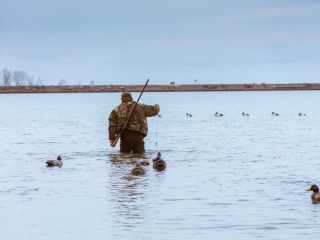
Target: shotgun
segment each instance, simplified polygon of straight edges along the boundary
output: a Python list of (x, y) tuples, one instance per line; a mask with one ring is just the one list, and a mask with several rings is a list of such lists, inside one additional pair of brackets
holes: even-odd
[(149, 79), (148, 79), (143, 88), (142, 91), (139, 96), (138, 100), (135, 102), (130, 111), (126, 121), (119, 132), (117, 134), (113, 144), (110, 146), (115, 147), (120, 137), (122, 132), (124, 131), (128, 124), (131, 118), (132, 117), (136, 107), (146, 87), (149, 81)]

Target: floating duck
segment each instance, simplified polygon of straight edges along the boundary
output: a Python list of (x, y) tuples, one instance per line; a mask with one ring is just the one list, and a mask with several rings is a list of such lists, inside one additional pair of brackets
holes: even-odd
[(145, 174), (145, 171), (143, 167), (142, 168), (139, 162), (137, 162), (135, 167), (131, 170), (131, 175), (138, 176), (140, 176)]
[(63, 164), (61, 156), (59, 155), (56, 160), (48, 160), (46, 161), (47, 167), (52, 167), (56, 166), (58, 167), (62, 167)]
[(279, 116), (279, 114), (274, 112), (272, 112), (272, 116)]
[(142, 166), (146, 166), (150, 164), (149, 163), (147, 159), (142, 159), (137, 162)]
[(300, 113), (299, 112), (299, 116), (306, 116), (306, 114)]
[(216, 112), (215, 115), (217, 117), (223, 116), (223, 114), (221, 113)]
[(153, 160), (153, 168), (158, 171), (162, 171), (166, 169), (166, 162), (161, 158), (161, 154), (159, 151), (158, 154), (156, 158), (154, 159)]
[(242, 112), (242, 116), (251, 116), (249, 114)]
[(186, 113), (186, 117), (192, 117), (192, 115), (188, 113)]
[(311, 199), (313, 204), (317, 204), (320, 203), (320, 198), (319, 187), (316, 185), (314, 184), (312, 185), (305, 190), (308, 191), (313, 191), (312, 196), (311, 194)]

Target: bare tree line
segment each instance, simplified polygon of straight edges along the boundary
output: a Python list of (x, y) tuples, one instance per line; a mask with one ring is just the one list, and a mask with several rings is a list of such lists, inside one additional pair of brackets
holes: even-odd
[[(34, 76), (29, 74), (25, 71), (17, 70), (12, 71), (6, 68), (4, 68), (0, 74), (0, 86), (44, 86), (42, 79), (39, 77), (35, 80)], [(67, 82), (65, 79), (61, 78), (58, 82), (58, 86), (62, 86), (67, 84)], [(91, 86), (95, 86), (95, 81), (92, 80), (89, 82)]]
[(8, 68), (4, 68), (2, 71), (2, 85), (5, 86), (39, 86), (43, 85), (42, 79), (39, 76), (35, 82), (35, 80), (33, 75), (29, 75), (26, 71), (16, 70), (12, 71), (7, 69)]

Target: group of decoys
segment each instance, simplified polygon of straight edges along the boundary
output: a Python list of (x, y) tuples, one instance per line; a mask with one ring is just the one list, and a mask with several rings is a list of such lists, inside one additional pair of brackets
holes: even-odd
[[(147, 159), (142, 159), (137, 162), (135, 167), (131, 170), (131, 174), (135, 176), (145, 175), (145, 169), (141, 166), (145, 166), (149, 165), (149, 161), (148, 163)], [(152, 160), (153, 164), (153, 168), (157, 171), (164, 171), (166, 168), (166, 162), (161, 158), (161, 154), (162, 153), (158, 152), (157, 157)], [(63, 166), (62, 157), (59, 155), (56, 160), (48, 160), (46, 161), (47, 167), (61, 167)]]
[[(142, 159), (137, 162), (135, 167), (131, 170), (131, 175), (138, 176), (144, 175), (145, 173), (145, 169), (141, 166), (145, 166), (149, 165), (149, 163), (146, 159)], [(152, 160), (153, 164), (153, 168), (157, 171), (164, 171), (166, 168), (166, 162), (161, 158), (161, 154), (162, 153), (158, 152), (157, 157)]]
[[(271, 112), (273, 113), (270, 115), (275, 116), (279, 116), (279, 114), (275, 112)], [(298, 115), (299, 116), (306, 116), (306, 114), (300, 112)]]
[[(145, 175), (146, 172), (143, 166), (148, 166), (149, 162), (145, 159), (142, 159), (137, 162), (135, 166), (131, 171), (131, 175), (136, 176), (140, 176)], [(157, 157), (152, 160), (153, 164), (153, 168), (157, 171), (164, 171), (166, 168), (166, 162), (161, 158), (161, 154), (162, 153), (158, 152)], [(311, 200), (313, 204), (319, 204), (320, 202), (320, 198), (319, 187), (314, 184), (312, 185), (305, 190), (308, 191), (312, 191)], [(63, 165), (62, 161), (62, 157), (59, 155), (56, 160), (48, 160), (46, 161), (47, 167), (62, 167)]]
[[(215, 113), (215, 117), (220, 117), (225, 116), (221, 113), (217, 112)], [(273, 112), (272, 111), (271, 116), (279, 116), (279, 114), (275, 112)], [(250, 116), (248, 113), (242, 112), (242, 116)], [(300, 112), (298, 115), (299, 116), (306, 116), (306, 114)], [(192, 114), (188, 113), (186, 113), (186, 117), (192, 117)]]

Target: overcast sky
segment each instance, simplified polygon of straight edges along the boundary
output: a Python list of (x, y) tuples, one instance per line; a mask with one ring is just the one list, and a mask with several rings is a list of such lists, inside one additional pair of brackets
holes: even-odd
[(141, 0), (0, 0), (0, 69), (21, 70), (42, 78), (45, 85), (57, 84), (61, 78), (69, 84), (88, 84), (93, 80), (97, 84), (143, 84), (150, 77), (150, 84), (166, 84), (174, 80), (178, 84), (193, 84), (195, 79), (200, 83), (279, 83), (320, 82), (320, 0), (314, 0)]

